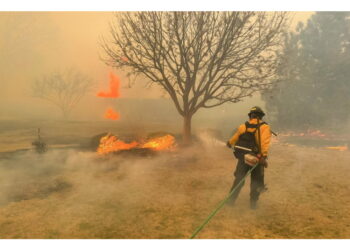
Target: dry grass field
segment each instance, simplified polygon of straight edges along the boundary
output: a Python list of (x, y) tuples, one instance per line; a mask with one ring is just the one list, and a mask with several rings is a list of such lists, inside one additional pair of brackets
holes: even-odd
[[(31, 238), (40, 239), (88, 239), (184, 239), (189, 238), (194, 231), (227, 194), (232, 182), (236, 162), (230, 150), (218, 144), (198, 143), (189, 148), (179, 149), (173, 152), (162, 152), (149, 156), (136, 156), (131, 154), (100, 156), (93, 151), (63, 148), (52, 148), (45, 154), (39, 155), (32, 150), (1, 154), (0, 165), (0, 238), (5, 239)], [(324, 238), (329, 239), (350, 238), (350, 173), (349, 169), (350, 153), (317, 148), (281, 144), (276, 142), (272, 144), (269, 165), (266, 171), (266, 180), (269, 190), (261, 196), (258, 210), (249, 210), (249, 179), (245, 185), (234, 207), (225, 205), (203, 230), (198, 234), (197, 238), (210, 239), (275, 239)], [(3, 138), (9, 138), (7, 132), (2, 134)], [(13, 135), (19, 134), (13, 129)]]

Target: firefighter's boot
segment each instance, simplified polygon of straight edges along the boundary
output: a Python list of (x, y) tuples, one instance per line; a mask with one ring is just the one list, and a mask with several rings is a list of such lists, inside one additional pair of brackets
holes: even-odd
[(257, 201), (258, 200), (250, 200), (250, 207), (252, 210), (256, 210), (258, 208)]

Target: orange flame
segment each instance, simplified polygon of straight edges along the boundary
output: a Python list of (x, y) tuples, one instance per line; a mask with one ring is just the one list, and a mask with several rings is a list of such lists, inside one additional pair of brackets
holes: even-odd
[(109, 108), (105, 113), (104, 118), (114, 120), (119, 120), (120, 116), (118, 112), (115, 111), (111, 108)]
[(102, 91), (97, 94), (98, 97), (111, 98), (118, 98), (120, 95), (119, 86), (120, 88), (120, 81), (118, 77), (111, 72), (110, 75), (110, 83), (109, 81), (110, 88), (109, 92), (104, 92)]
[(129, 61), (127, 57), (121, 57), (121, 60), (125, 62), (128, 62)]
[(175, 139), (173, 136), (169, 135), (165, 135), (165, 136), (154, 138), (149, 140), (140, 147), (143, 148), (147, 148), (158, 151), (163, 150), (168, 150), (172, 149), (174, 144), (175, 144)]
[(115, 136), (109, 134), (101, 138), (99, 146), (97, 150), (98, 154), (102, 154), (102, 155), (123, 150), (129, 150), (135, 148), (147, 148), (151, 150), (158, 151), (169, 151), (174, 149), (175, 145), (175, 139), (174, 137), (170, 135), (166, 135), (161, 137), (150, 139), (144, 143), (141, 143), (134, 141), (130, 143), (125, 143), (124, 141), (120, 140)]
[(328, 149), (336, 150), (343, 151), (348, 150), (348, 147), (346, 146), (337, 146), (333, 147), (325, 147)]
[(98, 153), (101, 154), (106, 154), (111, 152), (115, 152), (121, 150), (128, 150), (134, 148), (138, 145), (138, 143), (134, 141), (130, 143), (126, 143), (123, 141), (117, 139), (117, 137), (109, 134), (107, 134), (107, 135), (101, 138), (99, 146), (97, 150)]

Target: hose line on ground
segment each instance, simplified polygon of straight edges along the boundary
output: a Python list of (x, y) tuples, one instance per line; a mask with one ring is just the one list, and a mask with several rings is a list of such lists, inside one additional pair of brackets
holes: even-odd
[(219, 204), (211, 213), (206, 219), (195, 231), (190, 238), (191, 239), (195, 238), (196, 236), (204, 227), (211, 219), (224, 205), (235, 192), (239, 186), (243, 185), (242, 184), (245, 180), (250, 174), (259, 164), (258, 162), (257, 164), (250, 169), (244, 177), (229, 194), (226, 198), (219, 203)]

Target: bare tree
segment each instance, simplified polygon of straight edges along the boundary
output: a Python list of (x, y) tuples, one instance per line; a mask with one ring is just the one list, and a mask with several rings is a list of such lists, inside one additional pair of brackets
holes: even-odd
[(102, 46), (106, 54), (105, 62), (112, 66), (129, 70), (129, 74), (133, 76), (145, 75), (152, 84), (159, 84), (168, 93), (175, 105), (178, 112), (184, 119), (183, 132), (184, 142), (189, 143), (191, 139), (191, 120), (194, 114), (201, 108), (210, 108), (229, 102), (236, 103), (273, 83), (278, 62), (278, 52), (282, 43), (281, 37), (287, 22), (287, 14), (279, 12), (269, 13), (261, 12), (129, 12), (116, 14), (116, 21), (110, 25), (111, 41), (103, 39)]
[(86, 93), (88, 93), (93, 88), (93, 83), (90, 78), (83, 74), (75, 70), (71, 69), (66, 71), (60, 72), (56, 72), (49, 75), (44, 76), (36, 81), (32, 84), (32, 93), (34, 97), (40, 98), (46, 100), (55, 105), (61, 110), (64, 118), (68, 118), (72, 110)]

